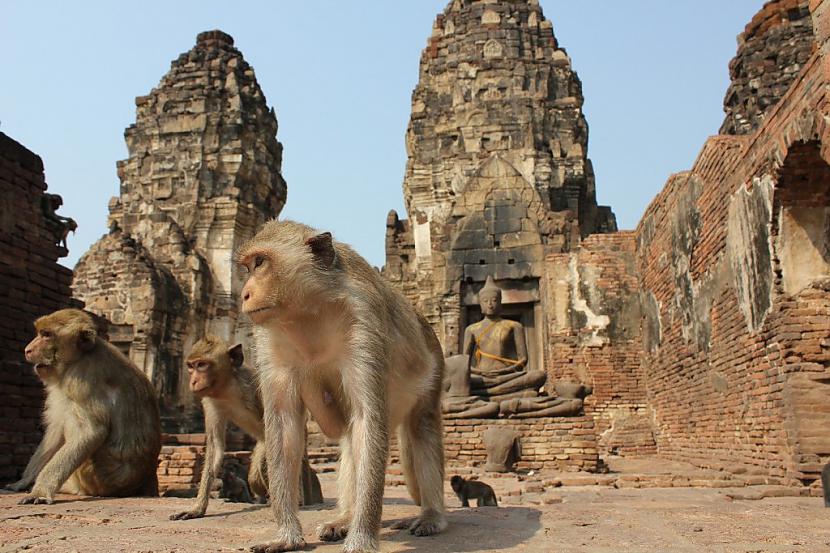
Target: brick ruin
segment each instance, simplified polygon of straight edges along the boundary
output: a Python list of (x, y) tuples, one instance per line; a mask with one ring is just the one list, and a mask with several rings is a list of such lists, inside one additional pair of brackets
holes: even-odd
[[(422, 58), (406, 142), (408, 158), (403, 186), (407, 217), (391, 212), (387, 218), (385, 275), (427, 315), (449, 356), (460, 351), (464, 328), (481, 317), (477, 295), (489, 274), (502, 289), (505, 316), (524, 324), (530, 367), (544, 370), (549, 383), (575, 381), (592, 386), (581, 416), (445, 420), (447, 459), (451, 464), (481, 466), (485, 457), (483, 433), (491, 426), (518, 431), (523, 452), (515, 468), (598, 471), (605, 455), (653, 455), (747, 476), (755, 483), (811, 484), (830, 454), (830, 212), (827, 91), (830, 84), (830, 0), (774, 0), (766, 3), (741, 34), (724, 103), (726, 115), (720, 134), (707, 140), (692, 169), (671, 176), (633, 231), (618, 231), (611, 209), (596, 204), (580, 82), (536, 0), (453, 0), (436, 20)], [(187, 393), (181, 387), (182, 355), (207, 318), (212, 331), (246, 342), (249, 331), (235, 308), (239, 281), (229, 260), (234, 248), (268, 218), (278, 215), (286, 197), (276, 123), (250, 68), (224, 32), (204, 32), (149, 95), (137, 99), (137, 121), (126, 132), (130, 158), (120, 163), (121, 195), (110, 202), (110, 231), (77, 263), (73, 294), (111, 322), (110, 337), (153, 378), (165, 407), (167, 431), (187, 432), (169, 436), (158, 471), (164, 487), (187, 488), (197, 482), (204, 440)], [(16, 280), (10, 299), (35, 298), (26, 320), (1, 336), (18, 361), (3, 364), (3, 384), (21, 408), (8, 416), (21, 420), (20, 433), (0, 433), (0, 453), (25, 461), (32, 446), (41, 390), (18, 358), (32, 317), (68, 302), (66, 270), (49, 280), (61, 289), (40, 294), (45, 269), (16, 267), (21, 251), (54, 252), (42, 260), (52, 271), (60, 250), (44, 227), (36, 235), (52, 245), (12, 240), (0, 252), (4, 270)], [(28, 187), (25, 210), (36, 211), (45, 187), (36, 155), (8, 166), (3, 145), (2, 183)], [(337, 452), (311, 425), (311, 459), (330, 460)], [(248, 463), (246, 452), (228, 453), (230, 463)], [(232, 436), (229, 449), (244, 449), (247, 443)], [(0, 224), (11, 224), (4, 201)]]
[[(387, 263), (383, 271), (425, 312), (449, 354), (459, 352), (462, 329), (478, 317), (476, 293), (489, 273), (505, 291), (506, 315), (524, 323), (531, 360), (547, 371), (548, 381), (575, 380), (591, 385), (594, 393), (585, 400), (585, 416), (593, 422), (594, 447), (604, 454), (660, 456), (790, 484), (814, 482), (822, 463), (830, 461), (826, 406), (830, 400), (830, 318), (827, 314), (830, 285), (830, 205), (826, 184), (825, 92), (830, 58), (825, 58), (829, 2), (794, 0), (768, 1), (741, 35), (724, 104), (726, 116), (720, 135), (708, 140), (692, 170), (672, 176), (634, 231), (617, 232), (611, 210), (596, 206), (579, 82), (536, 2), (454, 1), (438, 16), (422, 58), (407, 137), (408, 163), (403, 185), (407, 219), (391, 212), (387, 220)], [(573, 469), (592, 445), (568, 433), (538, 441), (541, 431), (568, 419), (537, 419), (538, 428), (511, 420), (446, 420), (449, 460), (464, 463), (484, 455), (479, 429), (496, 424), (518, 429), (523, 442), (574, 453), (550, 457), (553, 467)], [(464, 435), (460, 449), (453, 439)]]
[(74, 223), (55, 212), (61, 201), (59, 196), (47, 193), (42, 159), (3, 133), (0, 133), (0, 311), (2, 318), (0, 325), (0, 393), (5, 401), (0, 413), (3, 423), (0, 427), (0, 480), (4, 483), (18, 479), (40, 440), (40, 420), (44, 396), (43, 387), (23, 355), (24, 348), (34, 335), (33, 323), (36, 318), (62, 308), (75, 306), (70, 289), (72, 271), (58, 264), (58, 259), (68, 254), (64, 241), (65, 234)]
[(202, 425), (183, 376), (184, 356), (193, 342), (206, 331), (247, 344), (249, 332), (246, 322), (238, 319), (237, 294), (242, 283), (231, 260), (233, 252), (267, 220), (278, 216), (286, 200), (286, 184), (281, 175), (282, 145), (276, 140), (277, 120), (255, 78), (254, 70), (234, 46), (233, 38), (219, 30), (200, 33), (195, 46), (172, 62), (170, 70), (148, 95), (136, 97), (136, 122), (124, 132), (130, 157), (118, 163), (120, 194), (109, 202), (109, 232), (81, 257), (75, 269), (72, 294), (86, 304), (87, 309), (110, 320), (110, 338), (153, 380), (162, 401), (163, 425), (167, 431), (191, 431)]

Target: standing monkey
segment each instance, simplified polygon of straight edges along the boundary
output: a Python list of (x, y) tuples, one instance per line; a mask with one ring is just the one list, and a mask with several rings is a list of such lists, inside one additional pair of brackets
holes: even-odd
[(40, 318), (34, 323), (38, 335), (26, 346), (25, 357), (46, 387), (45, 434), (19, 481), (7, 487), (14, 491), (21, 491), (34, 484), (31, 492), (19, 503), (52, 504), (57, 491), (85, 495), (104, 496), (159, 495), (156, 471), (160, 446), (160, 423), (155, 391), (146, 376), (116, 348), (99, 337), (93, 319), (86, 313), (76, 309), (65, 309)]
[(451, 478), (451, 487), (459, 499), (462, 503), (462, 507), (469, 507), (469, 499), (476, 499), (478, 507), (485, 506), (493, 506), (498, 507), (497, 499), (493, 488), (487, 484), (476, 480), (466, 480), (462, 477), (457, 475)]
[[(202, 517), (206, 513), (210, 491), (216, 478), (222, 475), (227, 424), (230, 420), (258, 442), (252, 454), (248, 478), (248, 485), (252, 493), (263, 499), (267, 494), (268, 482), (264, 445), (263, 409), (255, 373), (245, 365), (241, 343), (231, 347), (222, 339), (209, 335), (196, 342), (186, 360), (191, 392), (201, 400), (205, 417), (206, 447), (202, 473), (196, 503), (191, 510), (173, 514), (170, 520), (182, 520)], [(307, 505), (322, 502), (319, 479), (304, 458), (302, 476), (303, 504)]]
[(409, 492), (421, 509), (419, 517), (405, 523), (413, 534), (421, 536), (436, 534), (446, 527), (443, 487), (444, 467), (440, 400), (444, 362), (440, 345), (427, 321), (349, 246), (333, 242), (330, 233), (319, 234), (308, 226), (289, 221), (271, 221), (238, 252), (238, 262), (249, 274), (242, 292), (242, 309), (255, 324), (256, 361), (265, 407), (266, 440), (271, 502), (278, 528), (276, 540), (253, 548), (257, 552), (292, 551), (305, 546), (297, 511), (296, 488), (290, 485), (299, 475), (302, 452), (304, 406), (308, 409), (326, 436), (340, 439), (339, 518), (319, 528), (320, 540), (332, 541), (345, 538), (344, 552), (377, 552), (390, 432), (398, 428), (402, 463)]

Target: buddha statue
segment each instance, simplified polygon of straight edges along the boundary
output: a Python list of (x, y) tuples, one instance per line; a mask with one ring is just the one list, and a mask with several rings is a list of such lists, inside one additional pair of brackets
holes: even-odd
[(464, 332), (463, 353), (447, 359), (447, 381), (445, 385), (446, 394), (443, 404), (444, 414), (449, 418), (491, 418), (497, 416), (509, 417), (570, 416), (579, 414), (582, 409), (582, 399), (578, 397), (552, 397), (541, 391), (547, 379), (545, 371), (528, 369), (528, 356), (523, 324), (501, 317), (502, 293), (489, 275), (485, 285), (479, 292), (479, 302), (484, 319), (467, 327)]

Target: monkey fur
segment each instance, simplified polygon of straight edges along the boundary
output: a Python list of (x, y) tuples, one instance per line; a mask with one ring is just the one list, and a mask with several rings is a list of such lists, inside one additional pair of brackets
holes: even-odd
[(265, 434), (269, 475), (280, 475), (270, 479), (270, 499), (277, 525), (276, 541), (254, 546), (256, 552), (290, 551), (306, 547), (297, 513), (296, 487), (284, 485), (298, 477), (302, 458), (303, 414), (306, 407), (327, 437), (340, 440), (338, 518), (317, 529), (322, 541), (345, 539), (344, 552), (377, 552), (390, 433), (397, 429), (407, 487), (420, 510), (419, 516), (398, 525), (419, 536), (436, 534), (446, 527), (443, 487), (444, 467), (440, 400), (444, 365), (442, 348), (428, 322), (378, 272), (348, 246), (297, 222), (271, 220), (237, 254), (237, 261), (248, 276), (242, 291), (242, 310), (254, 322), (255, 358), (265, 405)]
[(476, 499), (478, 507), (487, 506), (491, 506), (498, 507), (497, 499), (493, 488), (487, 484), (476, 480), (466, 480), (462, 477), (457, 475), (451, 478), (451, 487), (461, 502), (463, 507), (469, 507), (469, 499)]
[(158, 496), (158, 483), (156, 473), (161, 441), (159, 414), (155, 390), (145, 375), (115, 347), (101, 338), (91, 315), (76, 309), (65, 309), (40, 318), (35, 322), (36, 336), (25, 348), (25, 357), (45, 386), (47, 395), (44, 416), (45, 434), (19, 481), (6, 487), (18, 492), (33, 487), (19, 503), (52, 504), (57, 492), (97, 496)]

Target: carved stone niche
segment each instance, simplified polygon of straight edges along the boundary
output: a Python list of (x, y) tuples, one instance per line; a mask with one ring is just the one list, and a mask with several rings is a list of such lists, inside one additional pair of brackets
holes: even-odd
[(484, 468), (485, 471), (502, 473), (511, 471), (514, 464), (520, 460), (521, 454), (520, 433), (512, 428), (500, 426), (493, 426), (484, 431), (483, 436), (483, 440), (487, 454), (487, 461)]
[[(538, 279), (500, 281), (496, 283), (502, 290), (502, 317), (519, 322), (523, 325), (528, 352), (528, 366), (532, 368), (544, 368), (543, 331), (541, 323), (543, 318)], [(484, 282), (464, 282), (461, 288), (461, 319), (459, 328), (463, 329), (473, 323), (480, 321), (482, 317), (481, 311), (478, 301), (478, 291), (484, 286)], [(459, 351), (464, 344), (459, 343)], [(464, 340), (462, 334), (459, 340)]]

